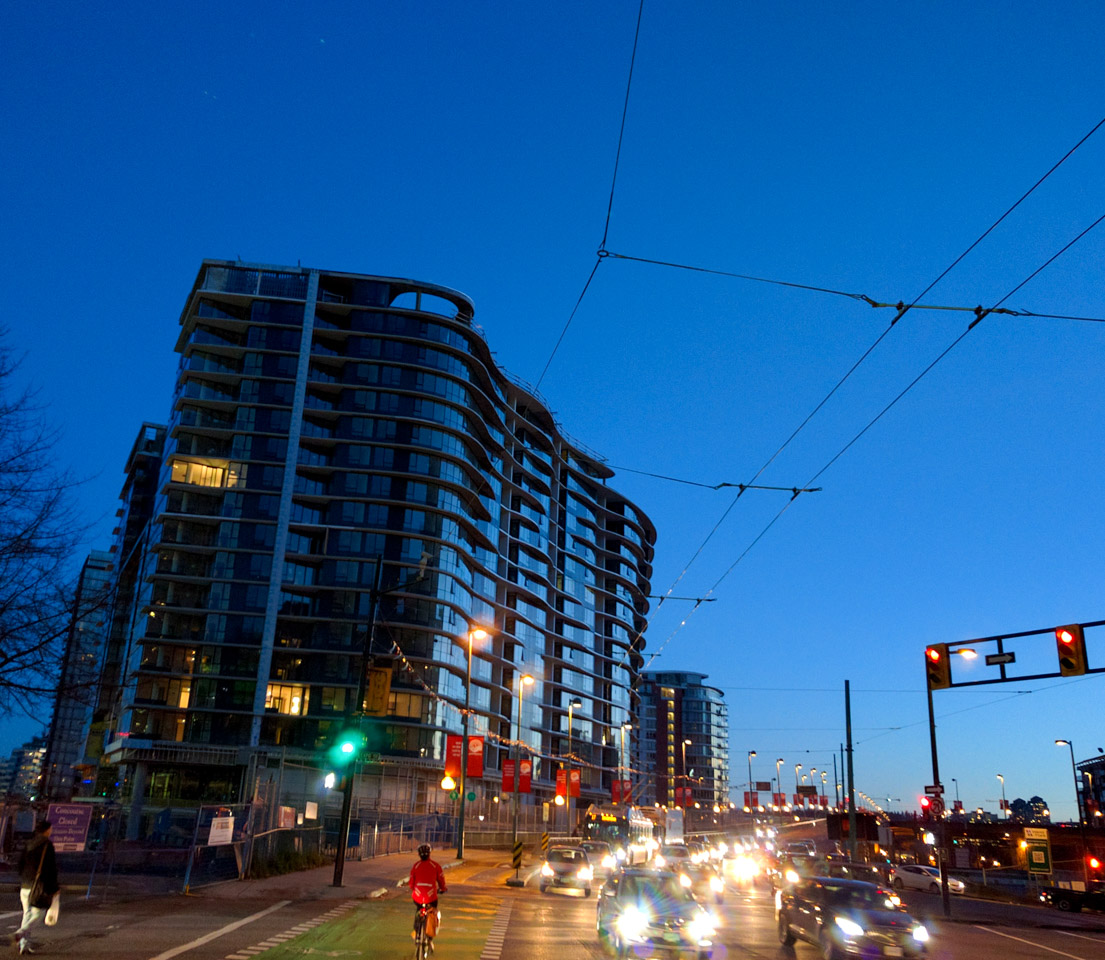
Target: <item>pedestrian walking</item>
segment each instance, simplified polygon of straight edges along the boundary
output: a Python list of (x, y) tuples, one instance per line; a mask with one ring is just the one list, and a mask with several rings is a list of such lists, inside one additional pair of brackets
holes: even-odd
[(54, 845), (50, 839), (51, 825), (50, 821), (42, 820), (36, 824), (32, 838), (22, 852), (19, 863), (20, 887), (20, 897), (23, 911), (21, 925), (14, 935), (21, 955), (34, 953), (34, 946), (29, 936), (31, 927), (40, 919), (51, 925), (56, 922), (58, 893), (60, 889)]

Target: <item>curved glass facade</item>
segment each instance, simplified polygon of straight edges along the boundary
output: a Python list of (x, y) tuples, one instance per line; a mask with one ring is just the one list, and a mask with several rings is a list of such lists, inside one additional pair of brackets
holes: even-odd
[(486, 736), (485, 787), (496, 786), (508, 743), (516, 738), (518, 677), (530, 673), (537, 681), (525, 690), (519, 737), (535, 750), (534, 787), (548, 800), (557, 757), (567, 752), (569, 704), (575, 700), (571, 748), (582, 764), (582, 797), (607, 795), (617, 766), (617, 732), (632, 716), (656, 531), (642, 511), (607, 485), (613, 471), (561, 433), (543, 402), (496, 367), (465, 296), (430, 284), (343, 273), (205, 261), (181, 317), (180, 365), (152, 519), (145, 576), (129, 647), (122, 730), (132, 738), (162, 744), (281, 747), (291, 755), (318, 756), (353, 711), (378, 565), (381, 588), (369, 662), (393, 669), (385, 716), (372, 723), (369, 748), (391, 769), (426, 784), (441, 777), (447, 734), (459, 732), (466, 693), (468, 630), (483, 626), (491, 635), (472, 649), (470, 733)]

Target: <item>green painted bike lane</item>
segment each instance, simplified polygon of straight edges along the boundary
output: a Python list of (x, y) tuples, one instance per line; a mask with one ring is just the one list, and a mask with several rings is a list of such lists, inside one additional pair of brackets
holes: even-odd
[[(354, 960), (358, 957), (385, 958), (411, 958), (414, 952), (414, 945), (410, 935), (414, 917), (414, 906), (406, 896), (362, 901), (339, 917), (328, 921), (283, 943), (256, 953), (257, 960), (299, 960), (324, 957)], [(479, 960), (501, 902), (499, 897), (448, 893), (439, 900), (442, 922), (435, 942), (436, 956), (446, 960)]]

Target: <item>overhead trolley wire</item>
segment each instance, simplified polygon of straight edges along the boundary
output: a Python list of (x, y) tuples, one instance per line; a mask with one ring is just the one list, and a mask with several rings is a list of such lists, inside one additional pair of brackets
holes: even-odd
[(636, 55), (638, 47), (644, 0), (640, 0), (636, 27), (628, 74), (621, 121), (603, 233), (595, 263), (575, 305), (572, 310), (535, 385), (539, 388), (595, 275), (599, 265), (606, 256), (605, 247), (610, 224), (623, 142)]
[[(897, 313), (886, 328), (757, 472), (751, 482), (755, 481), (805, 427), (889, 333), (905, 313), (934, 287), (1004, 220), (1105, 123), (1104, 117), (1071, 148), (1013, 204), (908, 305), (897, 305)], [(963, 333), (958, 337), (896, 397), (804, 485), (808, 488), (924, 376), (966, 336), (988, 313), (992, 312), (1100, 223), (1103, 217), (1094, 222), (1015, 287), (988, 310), (978, 307), (974, 308), (975, 318)], [(704, 596), (709, 597), (775, 524), (798, 496), (796, 492), (758, 534), (707, 592)], [(744, 492), (740, 490), (667, 591), (672, 592), (713, 537)], [(646, 667), (656, 658), (699, 608), (700, 603), (696, 603), (647, 661)], [(835, 293), (855, 299), (864, 299), (860, 296), (825, 289), (824, 292)], [(630, 646), (630, 650), (643, 634), (643, 628)]]

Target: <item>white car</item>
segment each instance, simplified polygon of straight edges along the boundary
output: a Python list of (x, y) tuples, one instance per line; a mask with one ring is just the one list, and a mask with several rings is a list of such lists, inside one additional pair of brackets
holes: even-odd
[[(891, 883), (896, 890), (908, 889), (916, 889), (934, 893), (940, 893), (940, 871), (935, 867), (917, 864), (903, 864), (895, 867), (891, 874)], [(949, 892), (956, 894), (964, 894), (965, 886), (962, 880), (948, 876), (948, 882)]]

